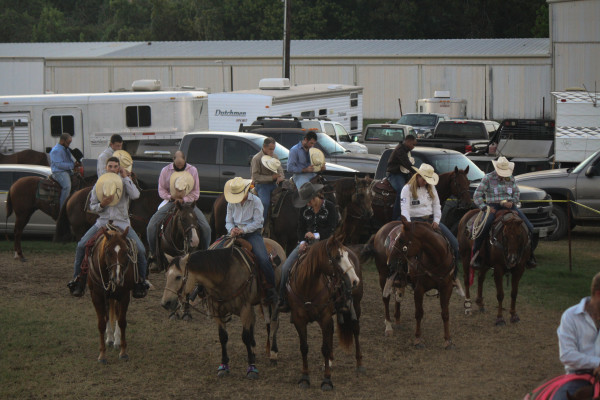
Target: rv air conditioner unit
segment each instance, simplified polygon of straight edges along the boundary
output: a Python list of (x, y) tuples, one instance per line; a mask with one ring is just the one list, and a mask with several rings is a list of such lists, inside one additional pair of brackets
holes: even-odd
[(286, 90), (290, 89), (290, 83), (289, 78), (264, 78), (259, 81), (259, 89), (268, 90)]
[(132, 83), (132, 90), (135, 91), (159, 91), (161, 88), (161, 81), (159, 80), (148, 79), (145, 79), (141, 80), (137, 80)]
[(434, 91), (434, 97), (437, 98), (450, 98), (450, 91)]

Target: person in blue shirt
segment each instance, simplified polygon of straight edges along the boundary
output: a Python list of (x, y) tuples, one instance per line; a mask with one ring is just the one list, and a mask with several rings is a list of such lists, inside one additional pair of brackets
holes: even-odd
[[(314, 167), (311, 163), (309, 152), (310, 148), (314, 147), (317, 141), (317, 136), (314, 131), (307, 132), (302, 141), (301, 141), (290, 149), (288, 158), (287, 171), (293, 173), (293, 181), (298, 189), (305, 183), (310, 181), (316, 174), (314, 171)], [(325, 170), (325, 165), (323, 165), (321, 169)]]
[(75, 164), (72, 157), (69, 147), (72, 141), (72, 137), (67, 132), (60, 135), (59, 143), (54, 146), (50, 152), (50, 165), (53, 179), (57, 181), (61, 186), (60, 203), (60, 208), (70, 195), (71, 187), (71, 178)]

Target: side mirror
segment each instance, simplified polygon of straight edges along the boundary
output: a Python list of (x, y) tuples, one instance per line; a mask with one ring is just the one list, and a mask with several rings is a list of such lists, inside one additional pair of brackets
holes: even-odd
[(589, 166), (586, 170), (585, 172), (585, 176), (589, 178), (593, 177), (595, 175), (594, 172), (594, 166)]

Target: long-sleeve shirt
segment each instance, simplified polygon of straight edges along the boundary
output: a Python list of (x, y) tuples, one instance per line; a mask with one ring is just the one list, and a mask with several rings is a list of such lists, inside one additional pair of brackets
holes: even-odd
[(296, 174), (302, 173), (302, 169), (303, 169), (311, 165), (310, 157), (309, 152), (304, 149), (301, 141), (290, 149), (288, 157), (287, 170), (289, 172)]
[[(170, 191), (170, 178), (175, 170), (172, 162), (161, 170), (158, 186), (159, 195), (163, 200), (170, 201), (172, 198)], [(191, 174), (194, 180), (194, 185), (192, 189), (183, 199), (184, 202), (189, 203), (195, 203), (199, 197), (199, 182), (198, 173), (196, 167), (186, 163), (185, 170)]]
[(600, 366), (600, 333), (590, 315), (585, 309), (585, 305), (590, 300), (590, 296), (581, 300), (579, 304), (571, 307), (564, 312), (561, 318), (561, 322), (557, 330), (559, 346), (559, 354), (560, 360), (565, 367), (566, 373), (573, 373), (579, 370), (589, 369), (593, 369)]
[(108, 147), (98, 156), (97, 161), (97, 176), (99, 177), (106, 172), (106, 164), (108, 159), (113, 155), (114, 151), (110, 146), (106, 146)]
[[(266, 154), (261, 150), (252, 158), (251, 165), (251, 177), (255, 183), (262, 184), (266, 184), (273, 183), (273, 177), (272, 177), (275, 173), (267, 168), (263, 165), (261, 159)], [(277, 173), (284, 177), (283, 168), (280, 166), (277, 171)], [(273, 154), (273, 158), (277, 158), (277, 156)]]
[(318, 239), (323, 240), (328, 238), (332, 235), (336, 228), (338, 223), (338, 213), (333, 203), (327, 200), (324, 200), (319, 212), (315, 213), (313, 207), (307, 206), (301, 209), (299, 219), (297, 231), (298, 240), (303, 241), (306, 233), (311, 232), (314, 234), (318, 234)]
[(263, 206), (261, 200), (256, 196), (251, 193), (248, 193), (248, 199), (243, 203), (228, 203), (227, 207), (226, 222), (226, 228), (229, 233), (235, 227), (240, 228), (244, 234), (253, 232), (259, 229), (262, 229), (264, 220), (263, 217)]
[(417, 187), (417, 199), (412, 198), (410, 187), (407, 183), (403, 188), (401, 192), (401, 213), (409, 222), (413, 216), (413, 218), (433, 215), (433, 221), (439, 224), (441, 217), (441, 208), (437, 190), (433, 187), (433, 198), (430, 197), (426, 187)]
[(515, 179), (511, 176), (508, 181), (504, 177), (499, 177), (495, 171), (492, 171), (484, 176), (473, 196), (474, 203), (478, 208), (483, 209), (486, 207), (486, 203), (499, 203), (504, 200), (519, 203), (520, 191)]
[(112, 206), (102, 207), (96, 193), (96, 186), (92, 189), (90, 197), (90, 211), (99, 214), (95, 224), (97, 227), (101, 227), (107, 224), (112, 219), (113, 224), (121, 229), (124, 229), (130, 225), (129, 212), (129, 199), (135, 200), (140, 197), (140, 192), (130, 178), (128, 177), (122, 178), (123, 184), (123, 192), (119, 201), (116, 205)]
[(394, 174), (398, 174), (402, 173), (411, 175), (413, 173), (412, 164), (410, 157), (410, 150), (407, 146), (401, 143), (396, 146), (394, 150), (390, 156), (387, 167), (387, 172)]
[(50, 152), (51, 169), (52, 173), (63, 172), (72, 172), (74, 166), (74, 162), (71, 154), (68, 148), (59, 143), (54, 146)]

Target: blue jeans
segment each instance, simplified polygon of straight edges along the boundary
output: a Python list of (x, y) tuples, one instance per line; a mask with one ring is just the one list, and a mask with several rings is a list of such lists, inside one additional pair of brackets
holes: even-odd
[(403, 188), (407, 181), (405, 174), (389, 174), (388, 179), (390, 183), (396, 192), (396, 196), (394, 205), (393, 210), (392, 220), (399, 220), (401, 213), (401, 209), (400, 200), (402, 188)]
[(271, 183), (269, 184), (256, 184), (255, 188), (263, 206), (263, 220), (266, 222), (267, 218), (270, 205), (272, 191), (276, 188), (276, 183)]
[(63, 205), (68, 198), (70, 194), (71, 188), (71, 175), (69, 171), (62, 171), (60, 172), (53, 172), (52, 177), (61, 185), (60, 204), (61, 209)]
[(586, 386), (590, 385), (589, 381), (581, 379), (577, 379), (566, 383), (558, 389), (551, 399), (552, 400), (567, 400), (567, 391), (572, 395), (579, 389)]
[[(77, 245), (74, 266), (74, 270), (73, 279), (80, 275), (81, 271), (81, 267), (85, 254), (85, 247), (87, 242), (97, 233), (100, 228), (96, 225), (93, 225), (80, 240)], [(138, 269), (140, 277), (144, 280), (147, 274), (147, 261), (145, 253), (145, 248), (142, 242), (133, 228), (130, 227), (127, 237), (135, 241), (137, 248), (137, 253)]]
[[(475, 239), (473, 246), (473, 253), (480, 249), (481, 245), (487, 238), (492, 224), (495, 218), (495, 213), (490, 213), (487, 218), (482, 232), (479, 237)], [(533, 226), (528, 219), (518, 207), (513, 203), (511, 210), (516, 211), (519, 216), (527, 226), (529, 230), (530, 235), (534, 234), (533, 233)], [(499, 204), (493, 203), (488, 205), (497, 211), (498, 211), (504, 208)], [(535, 245), (533, 242), (534, 248), (533, 246), (532, 251), (535, 250)]]
[(298, 244), (294, 249), (289, 255), (286, 260), (281, 267), (281, 272), (279, 293), (280, 299), (285, 299), (285, 295), (287, 290), (286, 285), (288, 280), (289, 274), (291, 268), (298, 258), (299, 248)]
[(259, 230), (241, 235), (241, 237), (249, 242), (252, 246), (252, 251), (256, 257), (258, 262), (259, 266), (263, 272), (268, 283), (275, 287), (276, 287), (274, 280), (274, 273), (273, 268), (266, 249), (263, 238), (261, 234), (260, 230)]
[[(175, 202), (169, 202), (159, 209), (156, 212), (151, 218), (147, 227), (147, 237), (150, 253), (155, 256), (156, 253), (156, 241), (158, 226), (165, 218), (169, 211), (175, 206)], [(199, 244), (203, 251), (209, 247), (211, 238), (211, 229), (203, 213), (195, 205), (194, 209), (200, 230), (201, 230), (203, 242)]]

